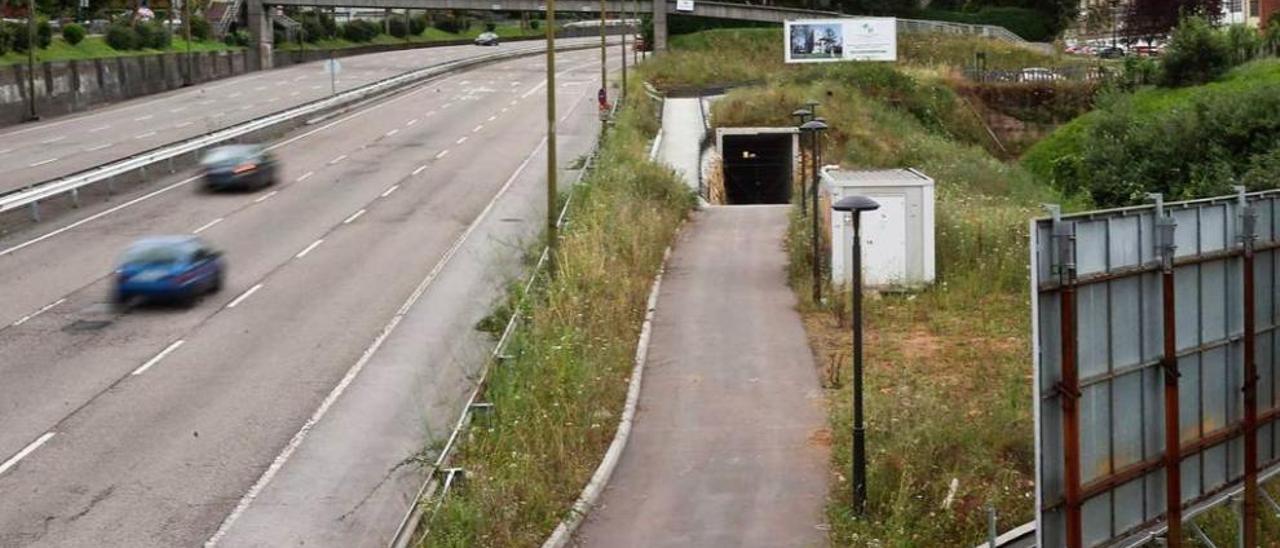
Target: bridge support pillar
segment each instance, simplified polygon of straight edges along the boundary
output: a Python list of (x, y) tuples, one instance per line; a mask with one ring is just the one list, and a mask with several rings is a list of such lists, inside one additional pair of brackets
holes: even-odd
[(667, 5), (666, 0), (653, 0), (652, 3), (653, 8), (652, 13), (653, 33), (654, 43), (651, 48), (655, 53), (667, 50), (668, 29), (667, 24)]
[(262, 0), (247, 0), (247, 15), (250, 40), (253, 44), (256, 54), (257, 69), (262, 70), (273, 68), (273, 31), (272, 24), (267, 7)]

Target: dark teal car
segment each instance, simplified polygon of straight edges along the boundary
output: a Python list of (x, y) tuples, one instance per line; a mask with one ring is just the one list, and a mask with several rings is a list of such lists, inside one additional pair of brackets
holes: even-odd
[(221, 289), (225, 272), (225, 263), (222, 254), (197, 237), (182, 235), (143, 238), (133, 243), (125, 252), (115, 273), (114, 303), (121, 306), (140, 300), (176, 302), (187, 305), (193, 304), (202, 294), (216, 292)]
[(209, 151), (201, 161), (205, 189), (212, 191), (228, 189), (256, 189), (275, 184), (277, 176), (277, 161), (272, 154), (259, 145), (229, 145), (215, 148)]

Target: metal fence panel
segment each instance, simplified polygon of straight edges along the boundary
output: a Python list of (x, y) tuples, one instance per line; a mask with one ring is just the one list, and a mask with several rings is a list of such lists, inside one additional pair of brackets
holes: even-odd
[[(1068, 546), (1076, 534), (1084, 546), (1124, 544), (1162, 528), (1166, 519), (1165, 421), (1167, 364), (1176, 364), (1177, 430), (1182, 505), (1175, 510), (1200, 511), (1246, 480), (1246, 330), (1252, 328), (1257, 385), (1257, 468), (1273, 467), (1280, 456), (1280, 435), (1274, 422), (1280, 397), (1277, 343), (1280, 308), (1276, 296), (1280, 257), (1280, 193), (1268, 192), (1189, 202), (1084, 213), (1034, 221), (1031, 233), (1036, 403), (1038, 525), (1041, 547)], [(1161, 255), (1158, 217), (1166, 215), (1175, 222), (1168, 280)], [(1175, 354), (1165, 356), (1165, 282), (1171, 282)], [(1251, 259), (1255, 288), (1245, 301), (1245, 267)], [(1247, 239), (1246, 211), (1256, 215), (1256, 239)], [(1255, 323), (1246, 327), (1246, 309), (1254, 306)]]

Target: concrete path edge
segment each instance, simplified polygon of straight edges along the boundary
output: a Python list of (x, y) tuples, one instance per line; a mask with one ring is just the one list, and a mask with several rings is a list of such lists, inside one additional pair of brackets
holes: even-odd
[[(648, 299), (646, 311), (637, 345), (625, 406), (615, 436), (597, 469), (568, 514), (543, 544), (541, 548), (564, 548), (569, 546), (572, 536), (598, 501), (618, 464), (628, 442), (634, 417), (638, 404), (653, 323), (662, 281), (672, 250), (672, 244), (666, 248), (660, 267), (654, 279)], [(678, 228), (673, 236), (673, 242), (677, 240), (682, 228)]]

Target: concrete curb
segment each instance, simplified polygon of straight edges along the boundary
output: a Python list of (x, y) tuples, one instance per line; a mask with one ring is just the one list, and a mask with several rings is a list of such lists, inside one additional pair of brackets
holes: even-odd
[[(646, 312), (637, 346), (625, 407), (613, 440), (599, 466), (570, 511), (544, 543), (541, 548), (564, 548), (569, 546), (574, 533), (597, 503), (613, 473), (628, 442), (641, 389), (642, 379), (648, 352), (653, 320), (662, 281), (674, 242), (666, 248), (658, 273), (655, 277), (648, 300)], [(680, 229), (676, 230), (673, 240), (679, 237)]]

